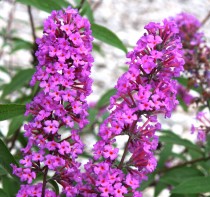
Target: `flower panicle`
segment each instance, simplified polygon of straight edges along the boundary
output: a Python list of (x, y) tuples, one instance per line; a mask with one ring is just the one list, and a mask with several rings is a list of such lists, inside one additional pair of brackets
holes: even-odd
[[(140, 197), (143, 195), (137, 189), (142, 181), (147, 180), (147, 174), (151, 173), (156, 167), (156, 160), (153, 153), (156, 149), (158, 144), (158, 138), (155, 133), (161, 126), (157, 119), (157, 114), (163, 114), (168, 118), (178, 102), (176, 99), (177, 87), (176, 81), (172, 78), (178, 77), (183, 69), (184, 62), (181, 41), (178, 35), (178, 28), (174, 22), (166, 19), (161, 23), (150, 23), (145, 26), (146, 32), (138, 41), (133, 51), (129, 52), (126, 56), (130, 59), (127, 63), (129, 67), (127, 71), (119, 78), (116, 87), (116, 94), (110, 100), (110, 107), (111, 113), (107, 119), (100, 125), (99, 134), (101, 140), (97, 141), (93, 148), (94, 158), (87, 163), (83, 174), (83, 178), (86, 182), (86, 190), (82, 194), (85, 196), (92, 194), (104, 196), (123, 196), (131, 193), (136, 197)], [(119, 150), (115, 145), (118, 136), (128, 136), (128, 141), (125, 147), (123, 154), (119, 160)]]
[[(24, 136), (28, 138), (28, 143), (26, 147), (22, 149), (23, 157), (20, 161), (21, 167), (13, 165), (13, 173), (19, 177), (24, 183), (16, 196), (48, 196), (50, 197), (57, 196), (55, 192), (45, 187), (49, 179), (54, 180), (62, 186), (62, 192), (68, 196), (72, 196), (78, 192), (77, 188), (72, 186), (76, 183), (81, 184), (80, 172), (79, 167), (81, 165), (77, 160), (78, 155), (83, 152), (84, 145), (80, 138), (78, 133), (88, 123), (87, 112), (88, 107), (86, 98), (91, 92), (92, 81), (89, 77), (91, 70), (93, 59), (91, 55), (93, 39), (89, 21), (79, 15), (78, 11), (69, 7), (61, 11), (53, 11), (44, 24), (44, 32), (42, 38), (37, 39), (38, 49), (36, 53), (38, 64), (30, 84), (34, 86), (37, 82), (41, 90), (34, 98), (32, 102), (27, 105), (27, 109), (25, 115), (32, 115), (32, 120), (24, 126), (25, 132)], [(44, 174), (42, 183), (32, 184), (38, 173)], [(64, 134), (64, 129), (68, 129), (67, 138)], [(54, 174), (49, 178), (50, 174)], [(49, 174), (49, 171), (54, 172)]]

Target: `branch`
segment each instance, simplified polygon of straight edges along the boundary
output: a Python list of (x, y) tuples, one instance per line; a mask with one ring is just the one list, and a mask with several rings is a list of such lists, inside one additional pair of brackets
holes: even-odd
[(202, 20), (201, 25), (202, 26), (207, 22), (210, 17), (210, 11), (209, 11), (206, 17)]
[(31, 53), (33, 57), (32, 65), (33, 64), (35, 66), (37, 62), (37, 61), (35, 54), (36, 49), (37, 51), (36, 37), (37, 39), (36, 34), (35, 27), (33, 17), (31, 10), (31, 6), (27, 6), (28, 13), (31, 27), (32, 34), (34, 45), (33, 49)]
[(182, 163), (181, 163), (170, 168), (165, 168), (157, 171), (156, 173), (159, 174), (170, 171), (174, 169), (182, 167), (187, 165), (196, 163), (202, 161), (206, 161), (210, 159), (210, 155), (209, 157), (204, 157), (196, 159)]
[(78, 11), (82, 8), (85, 2), (85, 0), (81, 0), (81, 1), (77, 9), (78, 9)]
[(41, 197), (45, 197), (45, 192), (47, 180), (48, 167), (46, 165), (45, 168), (43, 179), (42, 192), (42, 193)]
[(131, 136), (129, 136), (129, 138), (126, 144), (122, 157), (119, 165), (118, 168), (121, 169), (123, 165), (125, 158), (126, 155), (128, 150), (128, 146), (131, 140)]
[(27, 8), (29, 16), (31, 28), (33, 37), (34, 43), (36, 42), (36, 38), (35, 29), (33, 17), (31, 10), (31, 6), (27, 6)]

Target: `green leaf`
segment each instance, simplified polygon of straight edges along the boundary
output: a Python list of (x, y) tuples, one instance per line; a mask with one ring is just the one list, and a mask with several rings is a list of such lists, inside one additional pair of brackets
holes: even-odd
[(177, 193), (182, 194), (186, 193), (188, 194), (203, 193), (210, 192), (210, 176), (206, 177), (196, 177), (190, 178), (186, 180), (183, 181), (172, 190), (172, 193)]
[(188, 111), (188, 107), (181, 97), (178, 96), (177, 98), (179, 102), (179, 104), (186, 113)]
[(24, 147), (27, 145), (27, 140), (24, 136), (22, 132), (21, 133), (20, 132), (18, 136), (18, 140), (21, 144), (23, 148)]
[(94, 23), (94, 19), (93, 12), (90, 5), (88, 1), (86, 0), (84, 4), (83, 5), (82, 9), (80, 13), (82, 16), (85, 15), (86, 15), (90, 22), (93, 23)]
[(22, 116), (18, 116), (12, 119), (10, 123), (9, 128), (7, 135), (7, 138), (14, 134), (17, 129), (21, 129), (20, 128), (23, 124), (23, 122), (25, 118), (25, 117), (21, 115)]
[(19, 115), (23, 115), (25, 111), (25, 105), (19, 104), (0, 104), (0, 121), (9, 119)]
[(172, 148), (172, 144), (165, 144), (163, 149), (160, 153), (159, 156), (159, 160), (157, 165), (157, 169), (163, 168), (165, 165), (165, 163), (170, 156), (171, 156)]
[(48, 181), (53, 187), (54, 188), (57, 195), (59, 195), (59, 188), (57, 182), (51, 179), (51, 180)]
[[(2, 140), (0, 138), (0, 164), (3, 168), (4, 169), (8, 172), (9, 172), (11, 176), (13, 176), (12, 171), (12, 166), (11, 168), (10, 164), (12, 164), (12, 163), (17, 165), (18, 166), (17, 162), (16, 161), (6, 146)], [(16, 177), (15, 177), (16, 179), (18, 178)]]
[[(178, 77), (180, 78), (176, 78), (179, 83), (187, 88), (188, 84), (188, 79), (183, 77)], [(201, 87), (191, 87), (191, 89), (199, 93), (203, 92), (202, 91)]]
[(89, 122), (88, 126), (91, 126), (96, 119), (96, 116), (98, 112), (98, 110), (94, 108), (90, 108), (88, 111), (89, 115), (88, 118)]
[(1, 65), (0, 67), (0, 71), (1, 71), (9, 75), (9, 73), (7, 69), (5, 68), (6, 67)]
[(167, 184), (161, 182), (157, 182), (157, 185), (155, 187), (155, 192), (154, 197), (158, 197), (162, 190), (167, 187)]
[(138, 190), (142, 191), (146, 188), (154, 181), (155, 176), (154, 172), (153, 174), (149, 174), (148, 176), (148, 180), (147, 181), (143, 181), (141, 184), (141, 186)]
[(11, 53), (13, 53), (19, 50), (23, 49), (27, 50), (31, 50), (33, 48), (33, 44), (31, 42), (24, 40), (20, 38), (13, 38), (13, 44), (12, 48)]
[(0, 165), (0, 176), (6, 175), (7, 173)]
[(105, 43), (115, 47), (119, 49), (120, 49), (126, 53), (127, 53), (127, 49), (126, 48), (122, 42), (117, 36), (117, 35), (110, 30), (105, 27), (104, 27), (100, 25), (92, 23), (94, 24), (91, 25), (92, 33), (94, 37), (95, 38)]
[(179, 136), (173, 133), (173, 135), (171, 131), (167, 132), (169, 133), (164, 133), (164, 135), (160, 136), (159, 139), (161, 142), (175, 144), (181, 145), (186, 147), (197, 151), (201, 153), (202, 152), (199, 147), (194, 144), (190, 141), (189, 140), (180, 138)]
[(104, 55), (103, 51), (101, 49), (100, 45), (97, 44), (93, 42), (93, 50), (97, 52), (102, 55)]
[(9, 197), (14, 197), (17, 193), (20, 187), (20, 184), (16, 181), (13, 179), (6, 176), (3, 176), (2, 179), (3, 190), (7, 193)]
[(3, 197), (9, 197), (6, 192), (2, 189), (0, 189), (0, 196)]
[(193, 167), (188, 167), (184, 166), (184, 167), (177, 168), (167, 172), (161, 177), (159, 181), (164, 183), (170, 185), (176, 186), (177, 185), (181, 182), (192, 177), (199, 176), (203, 176), (203, 174), (197, 169)]
[(68, 7), (70, 5), (67, 1), (63, 0), (52, 0), (48, 1), (42, 0), (15, 0), (18, 2), (23, 4), (28, 5), (35, 7), (39, 9), (50, 13), (53, 10), (60, 10), (64, 7)]
[(34, 68), (31, 68), (27, 69), (18, 71), (16, 75), (12, 78), (11, 82), (5, 85), (3, 89), (3, 92), (2, 97), (4, 97), (14, 91), (19, 89), (20, 88), (25, 84), (28, 83), (35, 71), (35, 69)]
[(102, 95), (97, 104), (97, 108), (101, 108), (109, 104), (110, 97), (116, 93), (116, 90), (115, 89), (111, 89), (109, 90), (105, 93)]

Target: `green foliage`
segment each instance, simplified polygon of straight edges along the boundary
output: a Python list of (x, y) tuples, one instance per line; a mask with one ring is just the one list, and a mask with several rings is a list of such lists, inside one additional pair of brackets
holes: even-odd
[(18, 181), (11, 178), (7, 176), (3, 176), (1, 177), (2, 179), (2, 184), (4, 191), (7, 195), (9, 197), (14, 197), (17, 193), (20, 187), (20, 183)]
[(33, 44), (31, 42), (24, 40), (20, 38), (13, 38), (13, 44), (12, 48), (11, 53), (13, 53), (19, 50), (23, 49), (27, 50), (31, 50), (33, 48)]
[(126, 53), (127, 53), (127, 49), (126, 48), (122, 42), (117, 36), (117, 35), (110, 30), (105, 27), (104, 27), (100, 25), (92, 23), (94, 24), (91, 25), (92, 33), (94, 37), (95, 38), (105, 43), (115, 47), (119, 49), (120, 49)]
[(115, 94), (116, 90), (115, 89), (111, 89), (109, 90), (102, 95), (97, 104), (97, 108), (101, 108), (109, 104), (110, 97)]
[(63, 8), (64, 7), (68, 7), (70, 5), (67, 1), (63, 0), (58, 0), (60, 1), (54, 0), (47, 1), (41, 0), (16, 0), (17, 2), (27, 5), (35, 7), (38, 9), (45, 11), (50, 13), (52, 10), (59, 10)]
[(189, 194), (202, 193), (210, 192), (210, 176), (206, 177), (196, 177), (190, 178), (186, 180), (182, 180), (179, 185), (176, 186), (172, 191), (172, 193), (184, 194), (187, 193)]
[(0, 104), (0, 121), (9, 119), (14, 117), (20, 115), (24, 114), (25, 110), (25, 105), (19, 104)]
[(174, 144), (181, 145), (187, 148), (192, 149), (200, 153), (201, 153), (201, 151), (199, 147), (194, 144), (190, 141), (186, 139), (182, 139), (182, 138), (171, 131), (161, 131), (162, 134), (164, 134), (159, 137), (159, 139), (160, 141), (168, 144)]
[(7, 138), (14, 134), (16, 130), (17, 131), (22, 125), (24, 120), (24, 116), (20, 115), (22, 116), (18, 116), (12, 119), (10, 125), (9, 124), (9, 129), (7, 134)]
[(28, 83), (32, 76), (35, 71), (35, 69), (31, 68), (27, 69), (23, 69), (18, 72), (17, 73), (12, 79), (10, 83), (4, 85), (2, 97), (4, 97), (16, 90), (20, 89), (24, 85)]
[[(5, 170), (12, 176), (13, 176), (12, 171), (12, 167), (9, 165), (13, 163), (14, 164), (18, 165), (16, 161), (4, 143), (0, 138), (0, 166)], [(18, 180), (16, 177), (15, 178)]]

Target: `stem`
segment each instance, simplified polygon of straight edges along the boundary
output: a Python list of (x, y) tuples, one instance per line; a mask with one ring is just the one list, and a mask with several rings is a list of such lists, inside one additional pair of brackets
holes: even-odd
[(20, 126), (15, 132), (15, 133), (11, 140), (11, 147), (9, 148), (10, 152), (13, 148), (17, 139), (20, 132)]
[(201, 25), (202, 26), (207, 22), (210, 17), (210, 11), (209, 11), (206, 17), (202, 20)]
[(177, 168), (185, 166), (189, 164), (193, 164), (201, 161), (208, 161), (206, 160), (210, 159), (210, 155), (209, 157), (205, 157), (204, 159), (204, 157), (196, 159), (182, 163), (177, 165), (170, 168), (165, 168), (161, 170), (157, 171), (157, 175), (158, 174), (170, 171)]
[(45, 192), (47, 180), (47, 176), (48, 168), (46, 165), (45, 168), (43, 179), (42, 193), (41, 197), (45, 197)]
[(126, 144), (122, 157), (119, 165), (118, 168), (121, 169), (123, 165), (125, 158), (126, 155), (128, 150), (128, 146), (131, 140), (131, 136), (129, 136), (129, 138)]
[[(10, 33), (12, 25), (12, 24), (14, 17), (15, 10), (16, 6), (16, 1), (15, 1), (13, 2), (12, 3), (12, 7), (9, 13), (8, 18), (7, 24), (6, 28), (5, 33), (3, 36), (3, 41), (6, 45), (7, 43), (7, 42), (11, 35), (10, 34), (12, 33)], [(3, 49), (3, 47), (1, 47), (0, 54), (0, 60), (4, 52)]]
[(34, 25), (33, 16), (31, 10), (31, 6), (27, 6), (27, 8), (29, 16), (30, 22), (32, 33), (34, 44), (36, 41), (35, 27)]
[(85, 0), (81, 0), (81, 1), (78, 7), (78, 11), (82, 8), (85, 2)]
[(37, 50), (36, 38), (36, 34), (34, 22), (33, 17), (31, 10), (31, 6), (27, 6), (28, 13), (31, 27), (32, 35), (34, 44), (33, 49), (31, 53), (33, 57), (32, 65), (33, 64), (35, 67), (37, 60), (35, 55), (35, 51)]

